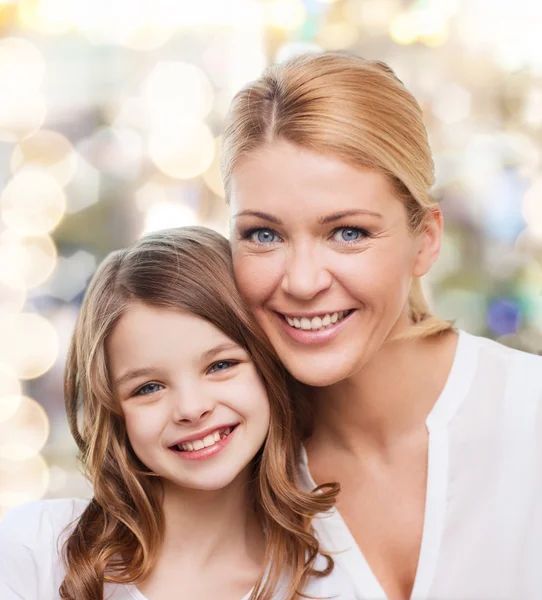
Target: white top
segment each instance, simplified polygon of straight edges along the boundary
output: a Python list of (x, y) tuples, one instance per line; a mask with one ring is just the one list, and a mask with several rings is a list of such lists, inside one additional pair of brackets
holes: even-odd
[[(0, 523), (0, 600), (60, 600), (59, 589), (65, 575), (60, 553), (64, 542), (76, 521), (88, 504), (88, 500), (72, 499), (48, 500), (23, 505), (12, 510)], [(312, 579), (306, 588), (306, 593), (316, 597), (333, 597), (349, 600), (357, 600), (350, 579), (341, 568), (337, 568), (329, 576), (322, 579)], [(104, 589), (104, 597), (108, 600), (153, 600), (147, 598), (133, 585), (105, 584)], [(322, 556), (317, 559), (316, 567), (320, 569), (326, 565)], [(284, 600), (279, 590), (275, 600)], [(248, 600), (250, 592), (241, 600)]]
[[(444, 389), (426, 421), (429, 434), (429, 450), (425, 516), (420, 554), (412, 596), (412, 600), (542, 600), (542, 357), (513, 350), (489, 340), (473, 336), (461, 331), (452, 369)], [(315, 527), (325, 549), (339, 551), (334, 560), (349, 574), (359, 598), (374, 600), (386, 599), (386, 595), (337, 510), (333, 509), (327, 518), (315, 518)], [(305, 453), (300, 469), (302, 487), (312, 489), (315, 485), (309, 472)]]

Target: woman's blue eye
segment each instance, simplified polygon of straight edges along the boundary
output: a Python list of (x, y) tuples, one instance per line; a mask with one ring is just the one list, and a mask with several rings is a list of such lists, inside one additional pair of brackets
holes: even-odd
[(148, 395), (156, 392), (163, 388), (164, 387), (157, 383), (148, 383), (143, 386), (136, 391), (134, 395)]
[(209, 373), (213, 373), (226, 370), (231, 367), (239, 363), (235, 362), (237, 361), (226, 360), (224, 361), (220, 361), (216, 363), (215, 363), (210, 367), (208, 371)]
[(277, 235), (273, 230), (265, 228), (262, 228), (254, 230), (250, 233), (250, 238), (251, 240), (261, 244), (266, 244), (275, 242), (277, 239)]
[(333, 238), (334, 237), (335, 241), (344, 242), (354, 242), (368, 236), (368, 232), (362, 229), (354, 227), (342, 227), (335, 230)]

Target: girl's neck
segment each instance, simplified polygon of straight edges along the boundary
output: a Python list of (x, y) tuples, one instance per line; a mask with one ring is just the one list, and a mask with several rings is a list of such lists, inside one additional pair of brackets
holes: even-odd
[(441, 335), (424, 339), (395, 341), (384, 344), (373, 358), (355, 376), (325, 388), (313, 389), (316, 407), (314, 434), (307, 443), (308, 449), (331, 445), (353, 453), (380, 452), (390, 450), (404, 439), (420, 431), (446, 383), (455, 355), (458, 337), (456, 332), (450, 331)]
[(253, 508), (253, 501), (250, 494), (248, 467), (228, 487), (218, 490), (192, 490), (178, 487), (169, 482), (165, 482), (163, 507), (165, 523), (165, 532), (161, 555), (171, 557), (185, 564), (189, 563), (196, 568), (203, 568), (212, 561), (230, 555), (233, 551), (237, 557), (247, 556), (263, 564), (264, 546), (264, 536), (261, 526)]

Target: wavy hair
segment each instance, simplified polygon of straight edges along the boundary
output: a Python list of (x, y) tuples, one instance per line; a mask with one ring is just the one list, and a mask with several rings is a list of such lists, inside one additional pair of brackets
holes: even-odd
[(70, 429), (78, 447), (84, 471), (94, 488), (94, 496), (66, 541), (63, 552), (67, 572), (59, 593), (64, 600), (103, 600), (103, 583), (134, 583), (145, 578), (152, 569), (164, 535), (161, 480), (141, 463), (130, 446), (121, 410), (112, 393), (105, 347), (107, 338), (130, 304), (135, 300), (157, 307), (186, 311), (209, 321), (249, 353), (267, 390), (271, 415), (269, 432), (263, 447), (253, 462), (254, 476), (251, 480), (255, 508), (265, 532), (267, 574), (256, 585), (250, 600), (270, 600), (284, 574), (288, 574), (287, 598), (301, 596), (308, 577), (328, 575), (334, 563), (328, 554), (326, 569), (316, 570), (314, 562), (320, 550), (310, 524), (313, 516), (332, 507), (339, 489), (337, 484), (324, 485), (309, 493), (301, 491), (295, 485), (300, 435), (288, 389), (288, 376), (263, 333), (235, 289), (230, 249), (227, 240), (217, 233), (201, 227), (188, 227), (162, 231), (142, 238), (127, 249), (112, 253), (100, 266), (87, 291), (71, 341), (65, 375), (65, 400)]
[[(281, 139), (314, 152), (330, 155), (356, 168), (375, 169), (385, 174), (399, 198), (404, 202), (411, 231), (415, 233), (420, 231), (431, 208), (437, 205), (429, 193), (434, 181), (434, 166), (420, 106), (389, 66), (382, 62), (365, 60), (353, 55), (336, 51), (302, 55), (270, 67), (257, 79), (238, 92), (232, 101), (226, 121), (223, 143), (222, 174), (228, 200), (231, 177), (238, 164), (247, 156), (273, 140)], [(413, 277), (408, 300), (410, 321), (413, 325), (403, 337), (426, 337), (451, 329), (452, 323), (440, 319), (431, 314), (423, 292), (420, 278)]]

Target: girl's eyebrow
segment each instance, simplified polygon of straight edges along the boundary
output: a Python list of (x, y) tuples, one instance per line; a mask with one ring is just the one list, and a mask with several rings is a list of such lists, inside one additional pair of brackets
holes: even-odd
[(206, 351), (201, 355), (201, 360), (206, 361), (210, 360), (217, 355), (224, 351), (237, 350), (242, 350), (241, 346), (234, 342), (225, 342), (218, 345)]
[(130, 370), (126, 372), (122, 375), (117, 378), (114, 382), (114, 386), (118, 387), (127, 382), (131, 380), (139, 377), (153, 375), (157, 370), (149, 366), (144, 368)]

